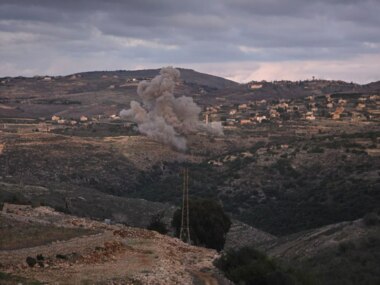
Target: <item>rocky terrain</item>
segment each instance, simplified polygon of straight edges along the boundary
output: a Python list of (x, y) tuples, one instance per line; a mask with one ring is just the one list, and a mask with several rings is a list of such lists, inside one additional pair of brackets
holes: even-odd
[(39, 245), (31, 247), (25, 247), (9, 250), (8, 243), (3, 240), (0, 246), (1, 271), (10, 274), (23, 277), (30, 280), (36, 280), (44, 284), (230, 284), (218, 272), (211, 263), (217, 256), (216, 251), (187, 245), (176, 239), (150, 231), (123, 226), (119, 224), (111, 225), (92, 220), (64, 214), (47, 207), (32, 208), (28, 206), (5, 204), (0, 216), (1, 220), (2, 239), (7, 229), (15, 228), (21, 234), (29, 228), (37, 225), (42, 226), (41, 231), (45, 231), (44, 226), (59, 229), (75, 229), (80, 232), (77, 237), (63, 239), (58, 239), (53, 242), (48, 242), (35, 230), (34, 236)]

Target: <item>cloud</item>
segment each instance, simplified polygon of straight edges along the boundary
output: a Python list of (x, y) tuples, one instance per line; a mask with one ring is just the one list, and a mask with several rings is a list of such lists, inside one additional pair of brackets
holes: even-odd
[[(376, 0), (351, 1), (335, 0), (318, 0), (314, 1), (294, 0), (213, 0), (208, 1), (142, 0), (121, 1), (79, 0), (54, 1), (44, 0), (2, 0), (0, 4), (0, 76), (11, 75), (32, 75), (33, 71), (42, 74), (52, 71), (64, 74), (87, 70), (91, 68), (100, 70), (109, 69), (131, 69), (136, 66), (153, 67), (168, 65), (187, 67), (204, 64), (216, 66), (220, 63), (221, 69), (218, 73), (227, 72), (233, 77), (242, 78), (240, 65), (266, 66), (268, 72), (262, 72), (271, 78), (278, 73), (276, 68), (269, 69), (268, 66), (292, 66), (291, 62), (308, 64), (313, 61), (314, 68), (330, 62), (338, 61), (348, 66), (355, 65), (356, 58), (365, 57), (375, 57), (380, 54), (380, 2)], [(377, 73), (369, 69), (357, 77), (374, 78)], [(336, 77), (348, 73), (334, 68)], [(317, 68), (326, 76), (331, 74), (331, 70), (324, 70)], [(228, 66), (236, 66), (235, 70), (225, 71)], [(61, 67), (56, 66), (63, 61), (74, 65), (65, 64)], [(253, 74), (256, 70), (246, 71)]]
[(252, 80), (258, 81), (265, 80), (269, 81), (278, 80), (301, 80), (310, 79), (314, 76), (320, 79), (343, 80), (348, 82), (352, 81), (358, 83), (366, 83), (380, 80), (380, 71), (378, 67), (380, 60), (380, 54), (359, 56), (349, 61), (345, 60), (298, 60), (275, 62), (277, 61), (259, 62), (233, 62), (222, 64), (196, 64), (191, 66), (192, 68), (219, 75), (238, 82), (248, 82)]

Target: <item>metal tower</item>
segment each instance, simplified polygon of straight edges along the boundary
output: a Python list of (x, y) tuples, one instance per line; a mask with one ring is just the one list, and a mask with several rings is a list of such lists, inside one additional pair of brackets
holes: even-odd
[(183, 191), (182, 212), (182, 216), (180, 232), (180, 239), (185, 242), (189, 244), (191, 243), (190, 235), (189, 222), (189, 207), (188, 186), (188, 179), (189, 181), (188, 174), (188, 170), (186, 167), (183, 171), (184, 175), (183, 184)]

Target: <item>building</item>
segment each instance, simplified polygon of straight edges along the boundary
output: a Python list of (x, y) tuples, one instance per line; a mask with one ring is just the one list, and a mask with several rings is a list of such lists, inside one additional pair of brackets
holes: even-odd
[(239, 106), (238, 104), (238, 109), (241, 110), (243, 110), (244, 108), (244, 110), (248, 108), (248, 105), (246, 104), (240, 104)]
[(267, 118), (264, 114), (263, 116), (256, 116), (256, 121), (260, 123), (264, 120), (267, 120)]
[(263, 86), (264, 85), (255, 83), (253, 84), (252, 84), (249, 86), (251, 90), (252, 89), (255, 90), (255, 89), (259, 89), (263, 87)]
[(315, 120), (316, 118), (313, 113), (314, 112), (307, 112), (305, 118), (307, 120), (312, 121), (310, 120)]
[(247, 125), (253, 123), (248, 119), (241, 119), (240, 122), (241, 125)]
[(83, 115), (80, 117), (80, 121), (83, 122), (84, 122), (88, 121), (88, 117), (87, 117)]
[(364, 103), (358, 103), (356, 107), (356, 110), (364, 110), (366, 106)]

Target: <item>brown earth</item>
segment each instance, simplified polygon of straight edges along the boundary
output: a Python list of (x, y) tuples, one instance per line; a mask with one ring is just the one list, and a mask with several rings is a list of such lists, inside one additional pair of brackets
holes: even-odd
[[(0, 250), (0, 271), (50, 284), (196, 284), (229, 284), (218, 273), (212, 263), (217, 254), (214, 250), (191, 246), (171, 237), (161, 235), (156, 232), (119, 225), (110, 225), (100, 222), (59, 213), (48, 207), (33, 208), (29, 206), (6, 204), (1, 215), (9, 220), (14, 220), (16, 225), (22, 222), (29, 223), (30, 225), (41, 224), (74, 229), (85, 229), (99, 232), (95, 234), (86, 234), (66, 240), (59, 240), (41, 245), (13, 250)], [(32, 257), (36, 259), (37, 255), (41, 256), (39, 262), (31, 268), (26, 262), (26, 257)], [(24, 224), (20, 229), (20, 233), (28, 226)]]

